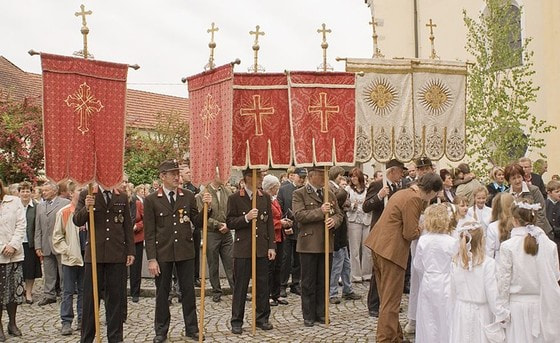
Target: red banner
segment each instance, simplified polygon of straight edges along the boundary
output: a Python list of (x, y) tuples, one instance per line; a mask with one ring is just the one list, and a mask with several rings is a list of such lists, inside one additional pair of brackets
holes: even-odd
[(43, 77), (43, 110), (45, 163), (47, 177), (55, 181), (72, 179), (81, 184), (96, 182), (105, 188), (111, 188), (121, 182), (123, 174), (126, 84), (128, 65), (46, 54), (41, 54)]
[(218, 167), (220, 178), (224, 180), (229, 180), (231, 169), (232, 149), (231, 142), (233, 83), (233, 68), (231, 63), (188, 78), (188, 84), (191, 114), (190, 131), (190, 155), (192, 179), (194, 183), (203, 184), (214, 180), (216, 176), (216, 167)]
[(342, 165), (353, 166), (355, 162), (355, 75), (351, 73), (327, 72), (290, 72), (289, 77), (292, 124), (295, 152), (295, 165), (302, 166)]
[(291, 148), (288, 92), (287, 79), (285, 73), (254, 74), (242, 73), (236, 73), (234, 77), (232, 144), (233, 149), (232, 166), (242, 168), (266, 168), (270, 166), (276, 168), (286, 168), (291, 165)]

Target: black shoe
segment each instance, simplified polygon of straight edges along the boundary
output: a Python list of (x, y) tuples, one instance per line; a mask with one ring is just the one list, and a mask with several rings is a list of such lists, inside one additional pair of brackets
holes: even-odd
[(31, 299), (32, 300), (26, 299), (26, 304), (30, 304), (30, 305), (34, 303), (35, 302)]
[(353, 292), (352, 293), (346, 294), (343, 295), (343, 299), (348, 300), (358, 300), (362, 298), (362, 296)]
[(317, 320), (315, 320), (321, 324), (325, 324), (325, 317), (317, 317)]
[(201, 285), (201, 280), (198, 278), (197, 277), (194, 281), (194, 283), (195, 287), (199, 287), (200, 289)]
[(9, 324), (8, 327), (8, 333), (13, 336), (22, 336), (22, 333), (18, 327), (14, 324)]
[(154, 337), (153, 342), (154, 343), (164, 343), (166, 341), (167, 337), (166, 336), (162, 336), (158, 335)]
[(377, 310), (369, 310), (369, 315), (372, 317), (378, 317), (379, 315), (379, 311)]
[(278, 306), (279, 303), (278, 300), (274, 299), (270, 299), (269, 302), (270, 306)]
[(284, 305), (288, 305), (289, 304), (287, 300), (281, 299), (277, 299), (276, 302), (277, 300), (278, 304)]
[(313, 327), (314, 325), (314, 321), (312, 320), (304, 320), (304, 326), (309, 327)]
[(232, 326), (231, 331), (234, 334), (242, 334), (243, 330), (241, 326)]
[(283, 298), (287, 297), (287, 295), (286, 288), (281, 288), (280, 291), (279, 297), (283, 297)]
[(56, 303), (56, 299), (48, 298), (44, 297), (40, 302), (39, 300), (38, 306), (44, 306), (52, 303)]
[(132, 302), (137, 303), (139, 302), (139, 297), (135, 296), (132, 297)]
[(219, 293), (215, 293), (214, 295), (213, 293), (212, 300), (213, 302), (217, 302), (216, 303), (221, 301), (221, 294)]
[(257, 325), (256, 326), (261, 329), (267, 331), (267, 330), (271, 330), (273, 329), (273, 325), (272, 324), (268, 322), (263, 322), (265, 323), (257, 323)]
[(298, 286), (294, 286), (290, 287), (290, 292), (297, 295), (301, 296), (301, 288), (298, 284)]
[[(185, 333), (186, 337), (189, 337), (193, 339), (194, 340), (198, 341), (200, 336), (198, 332), (193, 332), (191, 333)], [(202, 339), (203, 340), (205, 340), (204, 336)]]

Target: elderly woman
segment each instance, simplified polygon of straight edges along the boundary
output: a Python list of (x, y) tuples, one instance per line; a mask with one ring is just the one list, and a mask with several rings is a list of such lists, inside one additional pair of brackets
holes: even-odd
[[(280, 204), (276, 198), (280, 185), (279, 179), (275, 176), (270, 174), (263, 177), (262, 186), (264, 192), (270, 195), (272, 202), (271, 206), (274, 226), (276, 249), (277, 256), (282, 256), (283, 250), (283, 243), (284, 239), (283, 234), (283, 229), (289, 229), (292, 225), (292, 221), (286, 218), (282, 218), (282, 212)], [(286, 305), (288, 302), (280, 297), (281, 258), (277, 258), (269, 261), (269, 281), (270, 303), (271, 306), (276, 306), (280, 304)]]
[(510, 186), (509, 192), (513, 195), (514, 199), (529, 199), (534, 204), (539, 203), (542, 207), (536, 213), (535, 225), (543, 229), (548, 236), (552, 237), (552, 228), (546, 218), (545, 211), (545, 200), (538, 186), (527, 184), (524, 180), (524, 170), (522, 166), (516, 162), (505, 167), (504, 175)]
[(0, 341), (5, 341), (6, 339), (1, 322), (2, 308), (6, 308), (9, 318), (8, 333), (15, 336), (21, 336), (22, 334), (16, 323), (16, 317), (17, 305), (22, 303), (24, 299), (24, 290), (23, 267), (24, 254), (22, 242), (26, 231), (26, 214), (21, 201), (15, 196), (8, 195), (1, 180), (0, 181), (0, 293)]
[(509, 188), (505, 182), (505, 178), (504, 167), (496, 166), (491, 169), (490, 176), (491, 181), (486, 187), (488, 191), (488, 195), (486, 205), (491, 207), (492, 201), (496, 194), (498, 193), (507, 191)]

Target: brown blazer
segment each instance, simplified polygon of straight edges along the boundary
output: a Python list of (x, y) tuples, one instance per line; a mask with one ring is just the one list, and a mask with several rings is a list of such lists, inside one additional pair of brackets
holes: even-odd
[[(132, 219), (130, 215), (128, 196), (115, 189), (112, 193), (111, 201), (106, 205), (103, 193), (99, 191), (99, 187), (94, 187), (93, 194), (95, 196), (94, 213), (96, 248), (96, 255), (97, 263), (126, 263), (127, 256), (135, 256), (135, 249)], [(85, 205), (85, 198), (88, 192), (84, 190), (80, 194), (73, 218), (74, 225), (82, 226), (89, 222), (89, 215), (87, 207)], [(85, 256), (85, 263), (91, 263), (91, 259), (90, 238), (88, 237)], [(88, 236), (92, 233), (89, 230)]]
[(410, 242), (420, 236), (420, 230), (418, 225), (420, 216), (425, 207), (425, 203), (420, 197), (417, 190), (409, 188), (395, 193), (389, 200), (386, 207), (381, 216), (371, 231), (364, 244), (374, 252), (386, 259), (390, 260), (406, 270), (410, 247)]
[[(325, 253), (325, 217), (321, 209), (323, 201), (317, 194), (309, 184), (298, 189), (293, 192), (292, 208), (295, 217), (299, 225), (299, 231), (296, 248), (296, 251), (302, 253)], [(333, 191), (329, 189), (329, 201), (334, 212), (331, 216), (335, 222), (335, 229), (339, 227), (343, 220), (343, 215), (338, 203), (336, 196)], [(329, 233), (329, 252), (333, 252), (334, 248), (334, 231), (332, 228)]]
[(159, 262), (167, 262), (180, 261), (194, 259), (195, 255), (193, 239), (193, 230), (191, 222), (196, 226), (202, 226), (202, 213), (198, 212), (197, 206), (194, 194), (189, 190), (178, 188), (175, 197), (175, 206), (172, 208), (170, 203), (162, 188), (161, 188), (146, 197), (144, 204), (144, 225), (146, 256), (148, 260), (155, 259)]
[[(252, 209), (252, 202), (244, 188), (232, 194), (228, 199), (226, 223), (227, 227), (235, 231), (235, 236), (233, 250), (233, 258), (251, 258), (252, 250), (252, 221), (247, 222), (244, 215)], [(271, 204), (271, 199), (269, 195), (258, 190), (256, 194), (257, 198), (256, 203), (256, 207), (258, 211), (256, 234), (257, 239), (256, 244), (257, 249), (256, 254), (257, 257), (266, 257), (269, 249), (276, 249), (276, 244), (274, 241), (274, 231), (273, 218)]]

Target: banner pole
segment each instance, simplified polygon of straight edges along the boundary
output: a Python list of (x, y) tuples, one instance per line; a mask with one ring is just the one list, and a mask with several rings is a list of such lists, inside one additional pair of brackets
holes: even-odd
[[(256, 238), (256, 226), (257, 218), (252, 218), (252, 257), (251, 261), (252, 265), (252, 302), (251, 300), (252, 308), (252, 334), (255, 335), (256, 333)], [(253, 168), (252, 173), (252, 191), (253, 195), (252, 200), (252, 208), (256, 208), (257, 192), (257, 170)]]
[[(92, 272), (92, 281), (95, 323), (96, 339), (97, 343), (101, 343), (101, 335), (99, 315), (99, 301), (98, 286), (97, 269), (96, 246), (95, 226), (94, 217), (94, 212), (93, 205), (88, 206), (89, 216), (90, 245), (91, 256)], [(93, 185), (90, 183), (88, 186), (88, 195), (93, 195)]]
[[(325, 291), (324, 295), (325, 307), (325, 325), (329, 328), (329, 302), (330, 280), (330, 268), (329, 264), (330, 248), (330, 244), (329, 240), (330, 236), (329, 229), (327, 223), (329, 216), (328, 212), (325, 216), (325, 266), (325, 281)], [(329, 176), (328, 178), (329, 167), (325, 165), (324, 170), (324, 186), (323, 203), (328, 203), (329, 199)]]
[[(203, 209), (203, 217), (202, 240), (202, 264), (200, 272), (201, 280), (201, 290), (200, 311), (199, 334), (199, 342), (202, 343), (204, 339), (204, 328), (205, 320), (204, 322), (205, 310), (205, 288), (206, 270), (207, 256), (206, 258), (207, 242), (207, 236), (208, 214), (208, 205), (205, 201)], [(207, 193), (207, 187), (205, 191)]]

